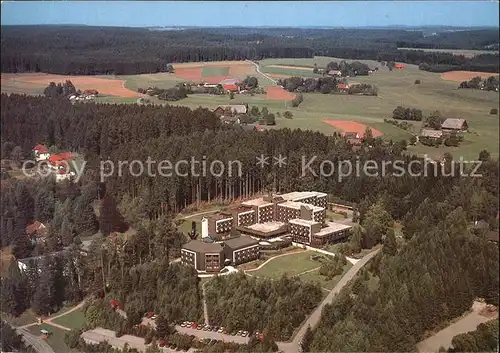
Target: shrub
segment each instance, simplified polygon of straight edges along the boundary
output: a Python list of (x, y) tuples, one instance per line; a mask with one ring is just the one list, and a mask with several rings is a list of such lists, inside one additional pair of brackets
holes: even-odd
[(490, 110), (490, 114), (494, 115), (498, 115), (498, 110), (497, 108), (493, 108)]
[(421, 82), (418, 78), (416, 81), (415, 79), (415, 84), (420, 84)]

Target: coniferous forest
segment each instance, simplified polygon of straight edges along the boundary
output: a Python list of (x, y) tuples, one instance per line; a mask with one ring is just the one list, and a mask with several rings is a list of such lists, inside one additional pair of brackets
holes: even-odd
[(460, 70), (495, 72), (499, 71), (498, 54), (483, 54), (470, 58), (443, 52), (426, 52), (419, 50), (403, 50), (397, 48), (438, 49), (476, 49), (481, 50), (498, 49), (499, 36), (497, 29), (469, 29), (466, 36), (460, 31), (444, 32), (437, 36), (426, 36), (423, 30), (383, 29), (311, 29), (289, 28), (193, 28), (171, 31), (136, 28), (74, 26), (2, 26), (1, 41), (2, 58), (1, 67), (2, 72), (39, 72), (80, 75), (112, 74), (121, 75), (162, 72), (168, 72), (168, 64), (183, 62), (238, 60), (259, 60), (267, 58), (309, 58), (316, 55), (350, 59), (366, 59), (393, 62), (401, 62), (419, 65), (422, 70), (437, 72)]

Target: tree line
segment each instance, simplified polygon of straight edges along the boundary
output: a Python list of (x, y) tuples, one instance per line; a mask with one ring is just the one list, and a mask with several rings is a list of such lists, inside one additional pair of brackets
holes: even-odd
[[(2, 72), (41, 72), (80, 75), (115, 74), (135, 74), (171, 71), (171, 63), (186, 62), (236, 60), (259, 60), (267, 58), (311, 58), (315, 56), (328, 56), (342, 58), (402, 62), (419, 65), (424, 70), (440, 72), (454, 70), (498, 72), (498, 54), (484, 54), (471, 58), (444, 53), (427, 52), (415, 50), (398, 50), (398, 44), (406, 44), (410, 46), (428, 45), (419, 42), (428, 40), (421, 31), (373, 29), (344, 30), (340, 29), (238, 29), (189, 29), (177, 31), (155, 31), (139, 28), (113, 28), (70, 26), (2, 26), (1, 45), (3, 59), (0, 65)], [(473, 31), (474, 36), (464, 36), (460, 39), (439, 35), (440, 44), (430, 44), (439, 48), (455, 47), (465, 49), (482, 45), (498, 43), (498, 34), (493, 30)]]

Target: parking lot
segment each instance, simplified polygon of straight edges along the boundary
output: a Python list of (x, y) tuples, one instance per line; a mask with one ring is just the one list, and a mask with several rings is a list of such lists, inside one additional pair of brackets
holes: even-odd
[(240, 335), (232, 335), (228, 334), (220, 333), (216, 331), (205, 331), (202, 329), (198, 330), (197, 328), (185, 327), (180, 326), (182, 325), (176, 325), (175, 327), (178, 332), (190, 335), (193, 335), (201, 339), (213, 339), (228, 342), (233, 342), (241, 344), (246, 344), (250, 341), (248, 336), (244, 337)]

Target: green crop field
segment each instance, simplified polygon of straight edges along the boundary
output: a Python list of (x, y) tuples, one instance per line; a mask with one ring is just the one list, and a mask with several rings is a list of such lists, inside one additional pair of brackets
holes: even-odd
[(276, 258), (268, 262), (265, 266), (258, 270), (249, 272), (250, 275), (258, 277), (279, 278), (286, 273), (287, 275), (291, 276), (298, 275), (298, 274), (321, 266), (321, 263), (317, 261), (311, 260), (311, 256), (315, 254), (313, 251), (305, 251), (296, 254), (288, 255)]
[(204, 77), (219, 76), (225, 76), (229, 75), (229, 67), (206, 66), (205, 66), (204, 66), (202, 70), (202, 74)]
[(53, 320), (54, 323), (73, 329), (79, 329), (83, 326), (85, 322), (85, 318), (84, 311), (80, 309), (56, 319)]
[[(378, 88), (378, 96), (372, 97), (337, 94), (305, 93), (301, 106), (293, 108), (289, 102), (267, 99), (266, 94), (257, 94), (253, 96), (240, 94), (231, 100), (227, 95), (222, 96), (201, 94), (192, 94), (187, 98), (170, 104), (186, 106), (194, 109), (200, 107), (215, 109), (218, 105), (229, 104), (246, 104), (260, 108), (267, 107), (270, 112), (275, 114), (277, 125), (267, 128), (276, 129), (285, 128), (309, 130), (330, 134), (338, 131), (335, 127), (326, 124), (322, 120), (343, 120), (359, 122), (381, 131), (384, 139), (396, 141), (409, 138), (420, 131), (422, 122), (411, 122), (413, 128), (409, 132), (384, 122), (384, 119), (391, 119), (393, 110), (398, 106), (421, 109), (425, 117), (437, 109), (446, 117), (463, 118), (467, 120), (471, 132), (464, 135), (465, 139), (459, 147), (428, 147), (420, 144), (408, 147), (408, 152), (438, 158), (448, 151), (456, 158), (461, 156), (467, 160), (475, 159), (482, 149), (487, 149), (494, 157), (498, 157), (498, 137), (499, 133), (498, 116), (489, 114), (491, 108), (499, 107), (499, 93), (468, 89), (458, 89), (458, 83), (443, 80), (440, 74), (421, 71), (414, 65), (405, 65), (405, 69), (391, 71), (372, 60), (358, 60), (373, 68), (378, 66), (380, 70), (370, 75), (347, 78), (350, 83), (364, 83), (374, 85)], [(324, 67), (331, 61), (339, 62), (344, 59), (324, 57), (301, 59), (267, 59), (259, 61), (260, 69), (265, 72), (276, 70), (283, 72), (285, 77), (299, 72), (303, 75), (314, 75), (309, 69), (315, 64), (319, 67)], [(125, 81), (125, 87), (135, 91), (139, 88), (154, 86), (161, 88), (169, 88), (184, 80), (168, 73), (119, 76), (115, 77)], [(40, 93), (40, 88), (20, 82), (2, 80), (2, 91), (23, 92), (31, 94)], [(108, 97), (97, 97), (96, 102), (111, 103), (137, 103), (137, 98)], [(228, 66), (212, 67), (203, 67), (203, 75), (220, 76), (228, 74)], [(275, 84), (261, 74), (254, 72), (262, 87)], [(281, 114), (287, 110), (293, 113), (293, 119), (280, 118), (277, 113)], [(167, 104), (152, 97), (151, 102), (158, 104)], [(421, 84), (415, 84), (416, 79), (420, 80)], [(355, 60), (345, 60), (350, 63)]]
[(290, 76), (311, 77), (322, 77), (322, 75), (313, 73), (311, 70), (305, 70), (298, 68), (295, 69), (287, 67), (265, 66), (261, 68), (262, 72), (270, 74), (274, 74)]
[(187, 81), (183, 79), (175, 76), (175, 74), (165, 73), (155, 73), (153, 74), (127, 75), (116, 76), (117, 79), (124, 80), (125, 82), (124, 86), (129, 89), (135, 91), (139, 88), (146, 89), (150, 87), (156, 87), (164, 89), (174, 87), (176, 84)]

